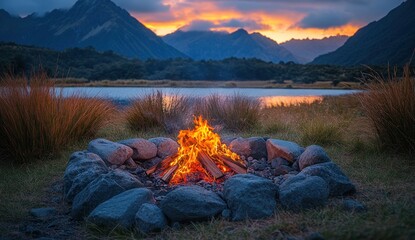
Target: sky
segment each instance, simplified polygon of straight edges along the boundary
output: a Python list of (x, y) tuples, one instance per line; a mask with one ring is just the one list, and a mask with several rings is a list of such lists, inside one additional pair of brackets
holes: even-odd
[[(378, 20), (384, 16), (391, 10), (401, 4), (404, 0), (113, 0), (116, 4), (125, 9), (134, 17), (152, 30), (158, 35), (162, 36), (180, 29), (185, 31), (194, 30), (207, 30), (232, 32), (240, 28), (244, 28), (249, 32), (258, 32), (280, 43), (293, 38), (299, 39), (310, 38), (321, 38), (340, 34), (351, 36), (360, 28), (373, 21)], [(0, 0), (0, 9), (4, 9), (10, 13), (16, 15), (25, 16), (34, 12), (41, 14), (57, 8), (70, 8), (77, 0)]]

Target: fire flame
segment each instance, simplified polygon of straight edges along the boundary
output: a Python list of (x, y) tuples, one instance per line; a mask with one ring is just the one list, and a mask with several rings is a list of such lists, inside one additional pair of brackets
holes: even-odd
[(213, 132), (213, 127), (209, 126), (207, 120), (204, 120), (201, 116), (194, 118), (195, 129), (181, 130), (178, 135), (178, 140), (179, 146), (178, 153), (170, 164), (170, 166), (178, 166), (178, 167), (170, 181), (171, 184), (175, 184), (183, 182), (186, 182), (187, 176), (193, 173), (200, 172), (204, 173), (204, 180), (211, 182), (215, 180), (203, 167), (198, 159), (200, 153), (204, 153), (208, 155), (222, 172), (229, 172), (230, 168), (226, 166), (218, 156), (226, 156), (239, 163), (244, 164), (238, 155), (230, 150), (226, 145), (221, 143), (220, 136), (216, 133)]

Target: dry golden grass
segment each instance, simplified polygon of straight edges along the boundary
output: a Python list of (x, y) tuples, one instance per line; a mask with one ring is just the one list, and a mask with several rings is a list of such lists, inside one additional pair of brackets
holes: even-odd
[(410, 76), (410, 68), (406, 66), (402, 77), (397, 76), (396, 72), (390, 75), (386, 78), (376, 73), (371, 74), (366, 76), (365, 80), (369, 82), (367, 85), (368, 91), (364, 94), (360, 94), (360, 101), (367, 116), (371, 121), (382, 147), (399, 151), (403, 151), (415, 153), (415, 79)]
[(186, 126), (189, 120), (188, 114), (190, 107), (189, 99), (178, 94), (170, 96), (165, 95), (160, 90), (136, 99), (132, 102), (131, 106), (126, 109), (124, 115), (128, 125), (133, 130), (138, 131), (156, 129), (164, 129), (167, 133), (175, 132)]
[(30, 86), (25, 78), (9, 76), (1, 79), (0, 92), (0, 151), (2, 154), (2, 160), (14, 162), (18, 163), (29, 162), (34, 159), (38, 159), (47, 155), (56, 153), (66, 147), (67, 145), (83, 138), (90, 138), (103, 126), (114, 109), (112, 105), (108, 102), (98, 98), (86, 98), (76, 95), (65, 97), (55, 89), (52, 82), (48, 80), (47, 76), (42, 74), (31, 77)]

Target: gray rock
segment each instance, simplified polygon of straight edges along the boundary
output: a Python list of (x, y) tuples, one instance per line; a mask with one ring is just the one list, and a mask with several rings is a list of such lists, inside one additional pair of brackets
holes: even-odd
[(330, 162), (331, 160), (323, 148), (317, 145), (310, 145), (312, 146), (308, 146), (305, 150), (300, 156), (298, 160), (300, 170), (304, 169), (304, 168), (315, 164), (327, 162)]
[(285, 165), (280, 165), (282, 166), (278, 166), (274, 171), (274, 176), (277, 176), (284, 175), (289, 173), (294, 170), (290, 167)]
[(88, 145), (88, 151), (92, 152), (100, 156), (107, 164), (112, 165), (121, 165), (128, 159), (132, 156), (133, 152), (133, 150), (129, 147), (125, 145), (117, 143), (105, 139), (99, 138), (101, 139), (96, 139), (91, 141)]
[(265, 161), (257, 161), (252, 164), (252, 168), (256, 171), (261, 171), (265, 170), (268, 166), (268, 163)]
[(79, 174), (83, 174), (84, 172), (88, 172), (91, 174), (98, 175), (107, 172), (108, 168), (103, 160), (96, 154), (84, 151), (75, 152), (71, 155), (66, 167), (64, 174), (64, 193), (66, 196), (71, 188), (73, 183)]
[(138, 166), (136, 162), (131, 158), (130, 158), (126, 160), (124, 164), (125, 164), (125, 166), (129, 169), (136, 169)]
[(345, 199), (342, 204), (343, 210), (351, 212), (366, 212), (367, 210), (367, 209), (363, 204), (356, 200), (350, 199)]
[(281, 140), (273, 139), (268, 139), (266, 142), (266, 147), (268, 155), (268, 159), (269, 161), (275, 158), (280, 157), (284, 158), (290, 162), (294, 162), (303, 152), (304, 148), (293, 142)]
[(120, 141), (119, 143), (128, 146), (133, 149), (133, 154), (131, 158), (135, 160), (147, 160), (156, 157), (157, 153), (157, 145), (145, 139), (139, 138), (132, 138), (134, 139), (129, 139)]
[(236, 139), (236, 137), (221, 137), (221, 143), (227, 145), (225, 146), (229, 146), (232, 141)]
[(306, 236), (304, 240), (323, 240), (325, 239), (321, 234), (317, 232), (313, 232)]
[(65, 199), (68, 203), (72, 203), (72, 202), (76, 195), (80, 192), (90, 183), (94, 180), (98, 178), (102, 175), (107, 173), (109, 171), (105, 169), (99, 169), (93, 167), (91, 168), (85, 169), (82, 173), (78, 174), (73, 180), (71, 186), (69, 190), (65, 191), (65, 196), (64, 194)]
[(57, 209), (48, 207), (49, 208), (34, 208), (30, 210), (30, 214), (36, 218), (42, 219), (51, 217), (51, 216), (55, 215)]
[(245, 156), (246, 157), (250, 156), (256, 159), (266, 158), (267, 156), (267, 151), (265, 141), (262, 137), (253, 137), (249, 138), (237, 138), (232, 141), (229, 146), (230, 149), (234, 152), (241, 156)]
[(356, 189), (353, 183), (349, 179), (334, 162), (328, 162), (324, 163), (317, 164), (304, 168), (298, 175), (303, 175), (318, 176), (324, 179), (328, 183), (330, 191), (330, 196), (340, 196), (355, 193)]
[(223, 210), (221, 214), (223, 216), (221, 217), (228, 220), (232, 219), (231, 218), (232, 213), (230, 209), (227, 208)]
[(167, 220), (163, 213), (161, 209), (155, 205), (154, 204), (144, 203), (139, 209), (136, 214), (135, 217), (136, 229), (141, 232), (146, 233), (157, 231), (159, 231), (163, 229), (167, 226)]
[(152, 138), (148, 140), (153, 143), (157, 146), (157, 156), (158, 156), (163, 159), (167, 157), (175, 154), (178, 152), (178, 148), (179, 146), (177, 142), (169, 138), (162, 137), (158, 137), (156, 138)]
[(285, 159), (280, 157), (276, 158), (271, 160), (271, 166), (272, 168), (276, 168), (283, 165), (288, 166), (291, 164)]
[(289, 178), (280, 185), (279, 199), (283, 207), (290, 210), (297, 211), (304, 209), (319, 207), (326, 205), (328, 200), (329, 194), (329, 189), (327, 184), (322, 178), (315, 176), (311, 176), (297, 175)]
[(146, 203), (155, 203), (155, 200), (151, 191), (145, 188), (134, 188), (119, 194), (102, 203), (95, 208), (88, 216), (87, 221), (99, 226), (107, 228), (112, 229), (119, 227), (123, 229), (130, 229), (133, 227), (135, 220), (135, 215), (142, 205)]
[(72, 206), (71, 215), (73, 218), (78, 220), (87, 215), (100, 204), (113, 197), (127, 190), (134, 188), (142, 187), (143, 185), (140, 181), (130, 174), (124, 171), (116, 169), (116, 170), (110, 172), (101, 176), (90, 183), (79, 193), (74, 198)]
[(183, 187), (180, 187), (174, 190), (167, 194), (165, 198), (162, 200), (160, 205), (163, 212), (170, 220), (179, 222), (184, 221), (202, 220), (211, 218), (221, 213), (226, 207), (226, 203), (215, 193), (198, 186), (187, 186)]
[(268, 217), (274, 214), (276, 206), (276, 198), (278, 191), (278, 187), (269, 180), (250, 174), (237, 174), (227, 180), (224, 184), (224, 197), (232, 214), (231, 220), (236, 221), (240, 221), (248, 218), (257, 219)]

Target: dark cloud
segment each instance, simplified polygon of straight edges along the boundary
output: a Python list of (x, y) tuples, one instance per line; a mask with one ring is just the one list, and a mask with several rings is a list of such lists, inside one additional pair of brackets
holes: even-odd
[(296, 27), (305, 28), (314, 28), (325, 29), (333, 27), (338, 27), (347, 24), (352, 19), (347, 14), (333, 11), (319, 11), (317, 12), (313, 12), (304, 17), (302, 20), (295, 25)]
[[(25, 15), (30, 14), (35, 12), (41, 14), (51, 11), (54, 9), (67, 9), (75, 4), (76, 0), (0, 0), (0, 9), (4, 9), (10, 13), (17, 15)], [(170, 6), (163, 3), (163, 0), (113, 0), (117, 5), (129, 11), (132, 11), (140, 13), (157, 12), (161, 12), (168, 11)]]
[(243, 28), (247, 30), (270, 30), (271, 28), (271, 26), (264, 24), (258, 23), (257, 21), (251, 20), (246, 20), (232, 19), (228, 21), (224, 21), (217, 25), (220, 27), (242, 28)]
[(187, 25), (181, 28), (180, 29), (184, 31), (208, 31), (215, 27), (216, 26), (213, 22), (202, 20), (194, 20)]

